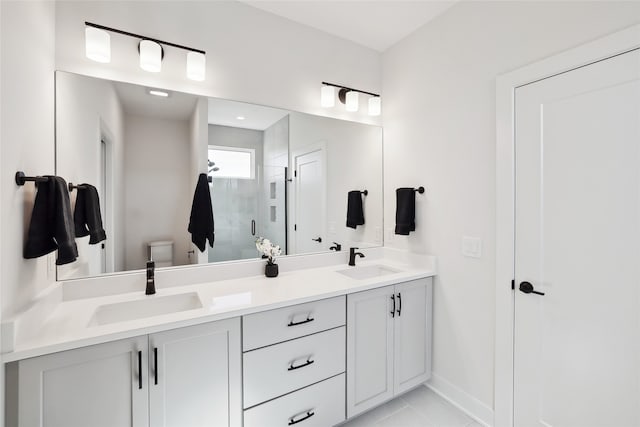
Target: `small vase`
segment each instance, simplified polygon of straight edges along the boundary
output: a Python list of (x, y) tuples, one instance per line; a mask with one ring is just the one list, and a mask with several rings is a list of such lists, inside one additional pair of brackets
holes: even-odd
[(278, 264), (272, 263), (267, 263), (265, 266), (265, 276), (268, 277), (277, 277), (279, 273)]

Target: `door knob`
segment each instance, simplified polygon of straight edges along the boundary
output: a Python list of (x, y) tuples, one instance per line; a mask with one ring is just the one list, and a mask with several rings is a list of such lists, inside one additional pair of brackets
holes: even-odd
[(531, 293), (539, 295), (545, 295), (545, 293), (534, 290), (534, 289), (533, 285), (529, 282), (524, 281), (520, 283), (519, 288), (520, 291), (526, 294), (530, 294)]
[(312, 240), (317, 242), (320, 243), (322, 242), (322, 238), (320, 237), (313, 239)]

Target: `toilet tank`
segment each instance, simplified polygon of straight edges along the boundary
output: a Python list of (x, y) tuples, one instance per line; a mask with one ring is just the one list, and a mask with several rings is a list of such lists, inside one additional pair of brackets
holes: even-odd
[(173, 241), (154, 241), (148, 243), (147, 250), (147, 256), (149, 260), (153, 260), (155, 263), (155, 267), (165, 267), (174, 265), (173, 256)]

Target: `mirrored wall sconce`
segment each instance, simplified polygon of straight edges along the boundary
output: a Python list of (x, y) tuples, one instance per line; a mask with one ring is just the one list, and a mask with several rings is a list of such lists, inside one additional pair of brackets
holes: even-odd
[(197, 81), (205, 81), (206, 63), (205, 51), (128, 32), (92, 23), (85, 21), (85, 52), (88, 59), (103, 63), (109, 63), (111, 59), (110, 33), (118, 34), (139, 39), (138, 47), (139, 57), (139, 64), (142, 69), (149, 72), (160, 72), (162, 67), (162, 62), (164, 58), (164, 47), (170, 47), (187, 51), (186, 62), (186, 74), (187, 78)]
[(368, 114), (371, 116), (379, 116), (381, 113), (381, 98), (379, 94), (364, 91), (326, 82), (322, 82), (321, 93), (321, 106), (325, 108), (331, 108), (335, 106), (335, 89), (338, 88), (338, 98), (342, 104), (345, 104), (346, 111), (353, 112), (357, 112), (359, 109), (359, 94), (363, 94), (369, 96), (368, 103)]

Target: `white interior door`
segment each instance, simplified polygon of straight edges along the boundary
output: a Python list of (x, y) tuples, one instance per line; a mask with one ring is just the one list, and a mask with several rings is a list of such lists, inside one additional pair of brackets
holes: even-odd
[[(514, 426), (636, 426), (640, 425), (640, 150), (640, 51), (634, 51), (518, 88), (516, 92), (516, 199), (514, 387)], [(529, 282), (538, 294), (521, 292), (522, 282)]]
[(295, 227), (294, 231), (295, 253), (305, 253), (322, 251), (326, 244), (325, 224), (326, 220), (326, 175), (325, 152), (321, 147), (295, 156)]

